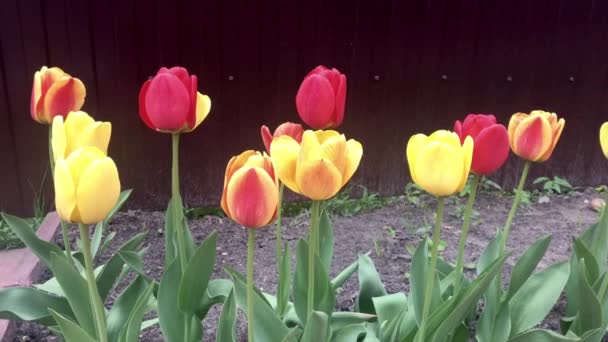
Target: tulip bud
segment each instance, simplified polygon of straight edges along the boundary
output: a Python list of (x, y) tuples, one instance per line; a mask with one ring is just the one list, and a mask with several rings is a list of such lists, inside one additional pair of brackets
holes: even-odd
[(56, 116), (53, 121), (52, 130), (52, 139), (51, 143), (54, 159), (65, 159), (73, 152), (81, 147), (90, 146), (97, 147), (102, 153), (107, 154), (107, 151), (111, 135), (111, 122), (102, 122), (96, 121), (85, 112), (79, 111), (77, 112), (70, 112), (65, 120), (60, 116)]
[(329, 69), (323, 66), (319, 66), (314, 69), (306, 76), (301, 84), (296, 96), (296, 104), (297, 110), (301, 118), (306, 124), (315, 129), (319, 129), (336, 128), (340, 126), (343, 120), (347, 90), (346, 81), (346, 76), (342, 74), (335, 68)]
[(54, 177), (56, 207), (60, 217), (65, 221), (75, 223), (93, 224), (102, 221), (115, 206), (119, 198), (121, 186), (117, 169), (113, 160), (95, 147), (83, 147), (73, 152), (65, 159), (61, 158), (56, 161)]
[(458, 135), (462, 144), (467, 136), (471, 136), (474, 142), (474, 146), (471, 169), (473, 173), (480, 175), (488, 175), (493, 173), (505, 163), (509, 153), (509, 139), (507, 131), (504, 125), (498, 124), (494, 115), (477, 114), (468, 114), (463, 123), (457, 120), (453, 129)]
[(154, 78), (145, 82), (140, 91), (139, 98), (139, 112), (141, 118), (147, 126), (157, 131), (171, 133), (189, 132), (195, 129), (207, 116), (210, 110), (211, 104), (210, 98), (197, 91), (197, 76), (189, 75), (187, 69), (180, 67), (174, 67), (169, 69), (162, 67)]
[(412, 179), (415, 183), (426, 191), (438, 197), (449, 196), (461, 191), (466, 184), (471, 166), (474, 144), (473, 139), (468, 135), (461, 146), (460, 139), (456, 133), (443, 130), (439, 130), (428, 136), (421, 134), (416, 134), (409, 139), (407, 146), (407, 159)]
[(278, 204), (278, 183), (271, 159), (264, 153), (248, 150), (232, 158), (228, 164), (225, 175), (221, 206), (228, 217), (247, 228), (259, 228), (272, 222), (276, 216)]
[(281, 136), (273, 140), (271, 147), (271, 155), (278, 177), (288, 188), (313, 200), (324, 200), (333, 197), (350, 179), (357, 169), (363, 154), (362, 146), (358, 141), (351, 139), (347, 141), (344, 135), (332, 130), (322, 131), (316, 131), (306, 130), (303, 135), (301, 144), (291, 137), (286, 135)]
[(290, 122), (285, 122), (277, 127), (274, 133), (275, 134), (271, 134), (269, 128), (264, 125), (261, 128), (261, 134), (267, 153), (270, 153), (270, 147), (273, 139), (283, 135), (287, 135), (291, 137), (299, 143), (301, 143), (303, 131), (303, 127), (299, 124), (295, 124)]
[(542, 162), (549, 159), (562, 133), (566, 121), (562, 118), (558, 120), (556, 114), (538, 110), (534, 110), (530, 114), (520, 113), (515, 113), (511, 118), (509, 124), (508, 131), (511, 147), (514, 153), (523, 159), (534, 162)]
[(50, 124), (55, 116), (61, 116), (65, 117), (70, 111), (77, 111), (81, 109), (84, 103), (86, 92), (84, 84), (77, 78), (72, 77), (57, 67), (48, 68), (44, 65), (40, 70), (35, 73), (34, 78), (31, 96), (30, 109), (31, 115), (34, 120), (42, 124)]
[(601, 126), (600, 131), (600, 142), (601, 148), (606, 158), (608, 158), (608, 122), (606, 122)]

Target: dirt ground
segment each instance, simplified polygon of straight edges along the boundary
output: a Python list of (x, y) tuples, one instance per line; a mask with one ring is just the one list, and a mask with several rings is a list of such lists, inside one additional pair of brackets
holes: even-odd
[[(425, 230), (434, 221), (434, 199), (424, 197), (417, 207), (403, 198), (394, 199), (379, 209), (349, 217), (333, 216), (335, 243), (333, 274), (341, 270), (356, 259), (358, 254), (370, 252), (388, 292), (408, 291), (408, 276), (411, 257), (405, 246), (416, 246)], [(602, 196), (589, 189), (584, 191), (576, 191), (565, 196), (552, 196), (549, 203), (539, 204), (536, 198), (530, 206), (522, 205), (514, 221), (511, 234), (508, 241), (508, 249), (514, 252), (505, 269), (509, 273), (514, 260), (535, 240), (547, 234), (553, 234), (551, 245), (540, 265), (541, 268), (558, 261), (567, 259), (571, 251), (571, 237), (578, 234), (597, 219), (597, 214), (588, 207), (590, 199)], [(144, 270), (154, 278), (159, 279), (162, 271), (164, 213), (135, 210), (130, 210), (117, 215), (108, 229), (118, 233), (112, 246), (117, 247), (139, 231), (148, 231), (144, 245), (149, 247)], [(198, 245), (213, 229), (219, 232), (217, 261), (214, 278), (229, 278), (223, 270), (223, 265), (229, 265), (244, 273), (245, 269), (247, 235), (243, 228), (226, 218), (209, 216), (189, 222), (193, 236)], [(474, 219), (466, 249), (466, 262), (475, 262), (485, 246), (494, 236), (496, 229), (503, 226), (512, 202), (512, 197), (493, 192), (479, 194), (475, 208), (480, 214), (478, 219)], [(255, 275), (255, 284), (266, 292), (275, 293), (276, 286), (275, 241), (275, 226), (259, 229), (257, 236)], [(461, 223), (457, 214), (465, 204), (466, 197), (448, 201), (441, 238), (447, 242), (447, 247), (443, 254), (446, 259), (455, 261)], [(305, 236), (309, 219), (305, 213), (285, 220), (284, 238), (289, 241), (293, 249), (298, 238)], [(49, 330), (34, 324), (24, 323), (19, 326), (16, 341), (57, 341), (57, 337), (49, 336)], [(357, 293), (358, 285), (355, 275), (344, 287), (337, 299), (337, 309), (349, 310)], [(213, 341), (215, 323), (219, 314), (219, 308), (215, 307), (204, 322), (204, 341)], [(564, 309), (562, 302), (542, 325), (547, 328), (558, 330), (558, 314)], [(142, 332), (142, 341), (162, 341), (158, 326)], [(241, 315), (238, 329), (240, 340), (246, 340), (246, 326)], [(61, 235), (55, 241), (61, 246)], [(110, 302), (118, 295), (113, 292)]]

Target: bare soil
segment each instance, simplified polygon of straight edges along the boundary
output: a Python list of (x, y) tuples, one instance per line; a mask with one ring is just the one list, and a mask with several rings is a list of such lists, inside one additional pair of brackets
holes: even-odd
[[(380, 209), (348, 217), (333, 216), (335, 247), (333, 269), (334, 275), (355, 260), (359, 253), (370, 252), (388, 293), (408, 291), (409, 283), (407, 278), (411, 257), (405, 246), (416, 246), (425, 230), (434, 220), (434, 199), (425, 196), (417, 207), (403, 198), (394, 199)], [(596, 220), (598, 214), (589, 208), (588, 201), (600, 196), (591, 189), (583, 191), (576, 191), (566, 196), (552, 196), (549, 203), (540, 204), (536, 201), (529, 206), (521, 205), (513, 224), (512, 231), (508, 241), (508, 248), (513, 254), (504, 270), (508, 273), (517, 257), (534, 241), (547, 234), (554, 235), (550, 247), (539, 267), (543, 268), (558, 261), (566, 260), (571, 252), (571, 238), (579, 233)], [(143, 231), (148, 232), (144, 245), (149, 247), (145, 263), (145, 271), (157, 280), (161, 277), (163, 258), (163, 237), (164, 213), (138, 210), (130, 210), (116, 215), (108, 230), (118, 232), (113, 246), (117, 247), (136, 233)], [(215, 278), (228, 278), (222, 267), (229, 265), (244, 273), (245, 269), (247, 235), (243, 228), (226, 218), (209, 216), (190, 222), (190, 228), (197, 245), (214, 229), (219, 232)], [(503, 226), (512, 202), (512, 197), (493, 192), (479, 194), (475, 208), (480, 214), (479, 219), (474, 220), (468, 240), (466, 252), (466, 262), (475, 262), (487, 244), (494, 236), (497, 229)], [(259, 229), (257, 236), (255, 285), (267, 292), (275, 293), (277, 279), (275, 257), (275, 226)], [(454, 261), (456, 255), (461, 223), (457, 214), (465, 204), (467, 198), (457, 198), (448, 202), (441, 238), (447, 242), (447, 247), (443, 254), (447, 260)], [(306, 213), (284, 220), (284, 237), (294, 249), (296, 240), (307, 235), (308, 218)], [(58, 341), (44, 327), (29, 323), (21, 323), (15, 341)], [(359, 289), (355, 275), (345, 285), (337, 300), (337, 310), (350, 310)], [(220, 311), (216, 306), (204, 322), (204, 341), (214, 341), (214, 328)], [(541, 326), (558, 331), (560, 313), (564, 309), (562, 300)], [(142, 341), (163, 341), (159, 328), (154, 327), (142, 332)], [(238, 329), (240, 340), (246, 340), (246, 325), (241, 314)], [(62, 245), (62, 236), (57, 236), (56, 244)], [(118, 295), (115, 291), (111, 296), (109, 303)], [(102, 257), (101, 262), (107, 258), (109, 254)], [(76, 236), (71, 236), (73, 244)]]

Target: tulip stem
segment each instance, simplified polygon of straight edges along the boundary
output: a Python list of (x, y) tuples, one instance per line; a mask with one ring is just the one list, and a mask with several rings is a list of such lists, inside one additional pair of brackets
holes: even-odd
[[(64, 246), (66, 257), (69, 263), (73, 264), (71, 253), (70, 243), (67, 225), (65, 221), (61, 220), (60, 222)], [(49, 160), (52, 177), (54, 180), (54, 170), (55, 166), (54, 155), (52, 147), (52, 123), (50, 126), (49, 124), (48, 144)]]
[[(284, 191), (284, 184), (279, 181), (279, 198), (277, 210), (277, 218), (276, 223), (277, 227), (276, 236), (276, 246), (277, 264), (279, 279), (278, 289), (282, 289), (283, 287), (281, 282), (286, 279), (282, 269), (282, 207)], [(276, 310), (279, 315), (282, 315), (286, 303), (284, 303), (284, 295), (279, 295), (277, 299), (277, 305)]]
[(253, 273), (254, 275), (254, 258), (255, 236), (255, 229), (247, 229), (248, 233), (247, 268), (247, 308), (248, 330), (248, 341), (253, 342), (254, 340), (254, 296)]
[(459, 246), (456, 264), (456, 270), (458, 275), (455, 280), (454, 291), (454, 296), (458, 293), (461, 284), (464, 277), (463, 273), (464, 263), (464, 252), (466, 245), (467, 238), (470, 225), (470, 221), (471, 215), (475, 201), (479, 183), (480, 183), (481, 177), (480, 175), (475, 174), (473, 180), (466, 208), (464, 213), (464, 217), (462, 229), (460, 238), (459, 242)]
[(315, 283), (315, 258), (318, 246), (318, 234), (320, 211), (320, 201), (314, 200), (313, 199), (311, 207), (311, 221), (309, 233), (308, 269), (308, 278), (307, 317), (310, 317), (314, 309)]
[(429, 315), (430, 306), (432, 301), (432, 292), (434, 285), (435, 276), (440, 240), (440, 235), (443, 217), (444, 207), (444, 197), (438, 197), (436, 221), (433, 233), (433, 242), (432, 246), (430, 272), (429, 270), (426, 275), (423, 309), (418, 341), (425, 342), (426, 324), (427, 318)]
[(82, 243), (82, 252), (85, 264), (86, 276), (90, 301), (94, 316), (95, 325), (97, 332), (97, 338), (99, 342), (107, 342), (108, 340), (106, 331), (105, 312), (104, 305), (99, 295), (99, 294), (94, 273), (93, 262), (91, 252), (91, 245), (88, 225), (81, 223), (79, 225), (80, 236)]

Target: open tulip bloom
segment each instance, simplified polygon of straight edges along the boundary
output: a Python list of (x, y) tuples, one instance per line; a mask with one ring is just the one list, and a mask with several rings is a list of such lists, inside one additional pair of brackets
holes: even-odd
[(43, 124), (51, 124), (55, 116), (65, 116), (71, 111), (77, 111), (81, 109), (84, 103), (86, 92), (84, 84), (77, 78), (71, 76), (58, 67), (49, 68), (44, 65), (40, 70), (35, 73), (34, 78), (31, 96), (30, 110), (32, 118), (36, 121)]

